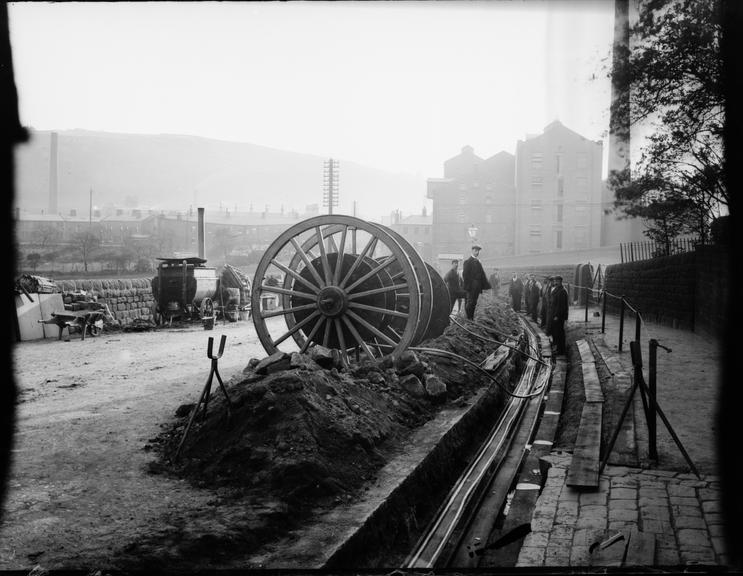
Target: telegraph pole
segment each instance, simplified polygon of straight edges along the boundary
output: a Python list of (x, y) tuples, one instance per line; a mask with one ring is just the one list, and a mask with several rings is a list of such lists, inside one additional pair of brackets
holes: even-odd
[(323, 206), (328, 206), (328, 214), (333, 214), (333, 206), (338, 206), (339, 190), (339, 161), (331, 158), (324, 162), (323, 200)]

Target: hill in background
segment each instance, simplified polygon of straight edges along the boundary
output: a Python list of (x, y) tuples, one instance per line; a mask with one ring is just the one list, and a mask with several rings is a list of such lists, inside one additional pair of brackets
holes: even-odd
[[(58, 131), (59, 212), (67, 214), (72, 208), (87, 214), (91, 186), (94, 206), (116, 205), (121, 207), (186, 210), (190, 207), (202, 206), (216, 210), (220, 205), (229, 209), (263, 211), (268, 204), (270, 212), (295, 209), (301, 213), (310, 204), (322, 204), (323, 167), (324, 157), (279, 150), (247, 143), (230, 142), (192, 136), (123, 134), (78, 130)], [(406, 213), (419, 213), (426, 202), (426, 179), (409, 174), (387, 172), (340, 159), (340, 207), (334, 211), (353, 214), (353, 201), (357, 200), (357, 214), (372, 218), (387, 217), (392, 210), (399, 209)], [(33, 212), (48, 211), (51, 131), (30, 130), (30, 141), (16, 148), (16, 206)]]

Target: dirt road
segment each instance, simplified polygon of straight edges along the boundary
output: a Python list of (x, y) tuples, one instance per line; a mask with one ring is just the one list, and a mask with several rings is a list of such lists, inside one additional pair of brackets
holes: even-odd
[(227, 335), (227, 343), (218, 367), (224, 381), (243, 369), (250, 358), (266, 356), (250, 322), (218, 324), (213, 331), (205, 331), (200, 325), (149, 332), (111, 333), (81, 341), (74, 334), (70, 342), (50, 340), (19, 343), (12, 354), (19, 393), (13, 462), (0, 530), (0, 570), (27, 569), (32, 567), (102, 569), (110, 566), (111, 553), (126, 549), (127, 544), (155, 530), (198, 529), (200, 512), (214, 505), (214, 492), (196, 489), (185, 482), (146, 473), (146, 467), (154, 458), (147, 441), (159, 433), (161, 424), (172, 420), (178, 404), (196, 401), (209, 375), (210, 362), (206, 356), (208, 336), (215, 337), (215, 352), (222, 334)]

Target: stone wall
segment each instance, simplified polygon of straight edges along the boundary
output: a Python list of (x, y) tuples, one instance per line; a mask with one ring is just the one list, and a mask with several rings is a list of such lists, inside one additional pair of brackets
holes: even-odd
[(136, 319), (143, 319), (154, 320), (152, 313), (154, 302), (150, 280), (145, 278), (134, 278), (136, 279), (88, 280), (60, 280), (56, 282), (62, 292), (65, 304), (71, 303), (73, 299), (72, 293), (84, 291), (89, 295), (96, 297), (98, 302), (107, 304), (114, 317), (123, 326), (130, 324)]
[[(625, 297), (644, 319), (685, 329), (720, 335), (724, 326), (729, 299), (730, 274), (727, 249), (719, 246), (706, 246), (692, 252), (636, 262), (607, 266), (605, 288), (611, 294)], [(607, 308), (615, 313), (621, 308), (619, 298), (608, 297)]]

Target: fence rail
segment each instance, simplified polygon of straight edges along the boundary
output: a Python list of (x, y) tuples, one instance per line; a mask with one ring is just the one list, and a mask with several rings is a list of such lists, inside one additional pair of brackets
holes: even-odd
[(646, 241), (640, 242), (620, 243), (620, 257), (622, 263), (632, 262), (646, 260), (659, 257), (689, 252), (693, 251), (699, 245), (704, 244), (699, 238), (678, 238), (668, 242)]

